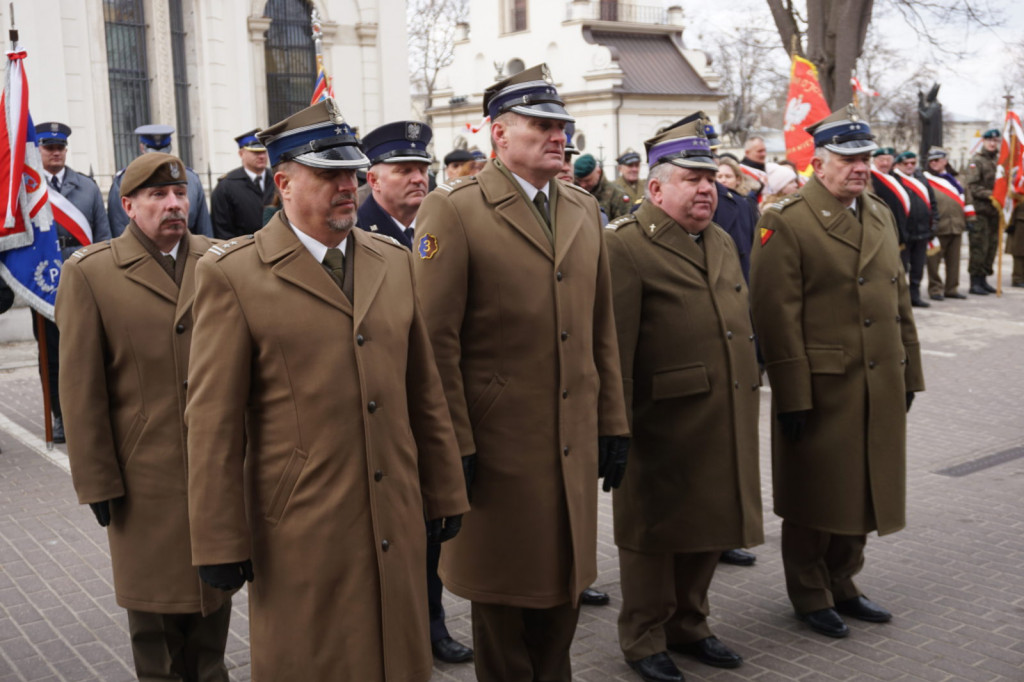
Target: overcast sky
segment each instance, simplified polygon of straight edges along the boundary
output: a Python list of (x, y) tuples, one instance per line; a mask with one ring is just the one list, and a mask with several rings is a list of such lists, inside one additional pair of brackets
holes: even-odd
[[(966, 59), (955, 61), (934, 55), (925, 41), (919, 39), (890, 7), (888, 0), (876, 0), (873, 20), (908, 62), (930, 61), (940, 75), (938, 80), (942, 85), (939, 98), (947, 112), (966, 117), (983, 116), (1000, 118), (1004, 80), (1001, 70), (1009, 64), (1008, 47), (1024, 38), (1024, 0), (982, 0), (1004, 19), (1002, 27), (967, 30), (961, 26), (937, 27), (936, 34), (954, 50), (961, 50), (968, 55)], [(730, 0), (718, 3), (705, 0), (682, 0), (685, 27), (684, 40), (686, 46), (713, 51), (714, 44), (708, 39), (712, 33), (725, 33), (739, 21), (775, 29), (765, 0)], [(1024, 110), (1024, 91), (1013, 92), (1015, 111)], [(665, 0), (666, 5), (679, 4), (678, 0)]]

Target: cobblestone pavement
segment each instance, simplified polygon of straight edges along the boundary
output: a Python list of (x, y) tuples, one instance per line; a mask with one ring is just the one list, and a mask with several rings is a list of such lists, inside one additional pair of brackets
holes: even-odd
[[(1009, 262), (1006, 258), (1004, 296), (934, 303), (930, 309), (915, 311), (924, 352), (927, 389), (913, 404), (908, 435), (908, 528), (897, 534), (869, 540), (860, 588), (896, 614), (891, 624), (875, 625), (852, 621), (850, 638), (835, 641), (813, 634), (795, 620), (785, 593), (779, 550), (780, 524), (771, 511), (767, 390), (762, 401), (762, 471), (767, 538), (752, 569), (720, 565), (711, 590), (712, 628), (718, 636), (745, 656), (745, 664), (735, 671), (718, 670), (675, 655), (688, 680), (831, 680), (1022, 681), (1024, 676), (1024, 415), (1021, 387), (1024, 383), (1024, 290), (1009, 288)], [(106, 536), (87, 508), (76, 504), (62, 449), (47, 452), (40, 438), (43, 433), (41, 399), (32, 343), (0, 345), (0, 663), (0, 680), (133, 680), (125, 612), (114, 603)], [(597, 587), (613, 594), (612, 606), (583, 609), (572, 651), (575, 680), (640, 680), (624, 663), (615, 636), (620, 596), (616, 550), (612, 542), (610, 498), (601, 495)], [(250, 680), (245, 598), (238, 595), (227, 653), (232, 680)], [(468, 603), (447, 596), (452, 634), (465, 643), (471, 642)], [(433, 680), (474, 680), (472, 665), (438, 665)]]

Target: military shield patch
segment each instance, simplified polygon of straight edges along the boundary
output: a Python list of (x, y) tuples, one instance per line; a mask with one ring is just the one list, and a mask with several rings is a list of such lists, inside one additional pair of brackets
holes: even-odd
[(769, 240), (775, 231), (768, 228), (762, 227), (760, 230), (760, 237), (761, 245), (764, 246)]
[(438, 241), (434, 235), (427, 233), (420, 240), (417, 249), (417, 251), (421, 259), (431, 259), (438, 251)]

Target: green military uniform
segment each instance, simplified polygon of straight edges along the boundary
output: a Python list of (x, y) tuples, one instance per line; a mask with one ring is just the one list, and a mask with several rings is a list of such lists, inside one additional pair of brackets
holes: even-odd
[(966, 184), (973, 199), (976, 215), (975, 230), (969, 234), (969, 260), (968, 271), (970, 276), (983, 278), (993, 274), (993, 265), (997, 249), (998, 233), (998, 212), (991, 200), (992, 192), (996, 177), (998, 150), (992, 151), (982, 150), (971, 158), (967, 173)]
[(1013, 257), (1012, 286), (1017, 287), (1024, 287), (1024, 202), (1024, 196), (1014, 193), (1014, 200), (1018, 202), (1007, 228), (1008, 235), (1007, 242), (1007, 250)]
[(591, 192), (597, 199), (600, 206), (610, 221), (629, 213), (633, 202), (633, 195), (627, 194), (615, 184), (611, 182), (602, 174), (601, 179)]
[(646, 183), (646, 179), (642, 178), (638, 178), (636, 183), (630, 183), (621, 175), (611, 184), (619, 189), (630, 198), (630, 203), (635, 203), (643, 197)]

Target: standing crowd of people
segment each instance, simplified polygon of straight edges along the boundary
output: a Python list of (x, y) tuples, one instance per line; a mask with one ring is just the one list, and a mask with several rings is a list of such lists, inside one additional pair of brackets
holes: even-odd
[[(574, 122), (543, 64), (489, 86), (483, 99), (494, 155), (484, 163), (462, 149), (445, 156), (446, 181), (432, 187), (429, 125), (416, 121), (393, 121), (358, 138), (332, 98), (237, 138), (241, 166), (219, 180), (207, 213), (197, 177), (167, 150), (173, 130), (152, 125), (139, 128), (142, 154), (117, 175), (105, 214), (96, 185), (44, 156), (48, 181), (59, 191), (77, 182), (92, 209), (94, 244), (70, 244), (57, 295), (55, 338), (65, 373), (54, 368), (76, 495), (108, 530), (117, 602), (127, 610), (138, 679), (228, 680), (224, 659), (232, 595), (248, 582), (252, 677), (257, 680), (429, 680), (434, 660), (472, 663), (482, 682), (571, 680), (570, 650), (582, 604), (607, 604), (609, 596), (597, 591), (597, 495), (611, 492), (622, 595), (617, 634), (625, 661), (643, 680), (681, 681), (673, 652), (725, 669), (742, 665), (743, 657), (710, 631), (708, 591), (719, 561), (750, 566), (763, 535), (757, 424), (764, 374), (771, 384), (773, 509), (782, 519), (782, 555), (788, 595), (795, 615), (817, 634), (847, 637), (846, 618), (885, 623), (892, 615), (857, 588), (868, 533), (890, 534), (905, 526), (906, 415), (924, 382), (913, 314), (926, 261), (931, 299), (956, 298), (960, 233), (970, 226), (972, 294), (991, 270), (989, 213), (968, 206), (984, 197), (989, 167), (979, 158), (961, 183), (935, 148), (922, 175), (908, 157), (880, 147), (852, 105), (810, 126), (816, 153), (806, 182), (788, 165), (767, 165), (764, 140), (752, 137), (741, 161), (722, 155), (708, 116), (695, 111), (619, 156), (616, 182), (572, 144)], [(455, 640), (446, 628), (441, 586), (471, 603), (472, 647)], [(67, 148), (67, 126), (44, 124), (43, 150)]]

